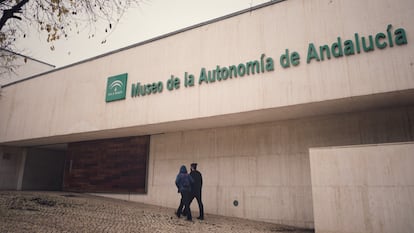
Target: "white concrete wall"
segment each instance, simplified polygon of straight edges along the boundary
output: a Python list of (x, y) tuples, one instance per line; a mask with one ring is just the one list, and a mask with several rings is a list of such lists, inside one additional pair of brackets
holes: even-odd
[[(190, 163), (197, 162), (204, 179), (203, 198), (206, 213), (238, 217), (304, 227), (313, 227), (312, 186), (308, 148), (338, 145), (351, 145), (376, 142), (386, 142), (411, 141), (414, 130), (414, 109), (411, 107), (364, 112), (258, 124), (163, 134), (152, 136), (149, 161), (148, 195), (106, 195), (111, 197), (176, 208), (178, 207), (179, 199), (174, 183), (179, 167), (184, 164), (188, 167)], [(239, 200), (239, 206), (233, 207), (233, 200)], [(194, 204), (191, 211), (198, 212), (198, 206)]]
[(403, 144), (385, 144), (345, 147), (320, 148), (310, 149), (310, 159), (312, 178), (312, 188), (315, 228), (317, 233), (410, 233), (414, 232), (414, 149), (414, 143), (407, 143)]
[[(142, 127), (140, 133), (152, 134), (166, 131), (160, 128), (155, 132), (152, 127), (166, 123), (268, 109), (275, 109), (283, 107), (351, 97), (356, 101), (358, 96), (414, 89), (414, 83), (414, 44), (411, 40), (414, 36), (414, 0), (289, 0), (169, 37), (53, 72), (21, 83), (3, 88), (0, 105), (0, 143), (52, 137), (135, 127)], [(306, 64), (307, 46), (312, 42), (316, 46), (335, 43), (339, 35), (345, 40), (353, 38), (356, 32), (362, 36), (374, 35), (379, 32), (386, 33), (387, 24), (393, 24), (393, 30), (402, 27), (407, 31), (408, 45), (389, 47), (371, 52)], [(260, 59), (262, 52), (275, 60), (275, 71), (186, 88), (182, 84), (179, 90), (170, 92), (165, 89), (165, 83), (171, 75), (178, 76), (183, 83), (184, 72), (194, 74), (197, 82), (201, 67), (211, 70), (218, 65), (222, 67)], [(104, 102), (107, 77), (128, 72), (127, 100), (108, 103)], [(164, 81), (164, 90), (162, 94), (133, 98), (129, 96), (131, 84), (139, 82), (143, 84)], [(279, 64), (279, 57), (287, 50), (300, 52), (301, 60), (299, 66), (283, 69)]]
[(18, 148), (4, 147), (0, 147), (0, 190), (21, 190), (22, 185), (22, 181), (24, 169), (25, 159), (25, 150)]

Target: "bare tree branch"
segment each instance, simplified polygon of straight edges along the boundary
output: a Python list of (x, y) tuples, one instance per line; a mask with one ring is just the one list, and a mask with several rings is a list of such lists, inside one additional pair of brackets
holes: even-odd
[(14, 15), (17, 13), (22, 13), (22, 9), (21, 9), (25, 4), (29, 2), (29, 0), (23, 0), (19, 2), (10, 9), (3, 10), (3, 14), (0, 20), (0, 32), (4, 26), (9, 19), (14, 18), (21, 20), (22, 18), (18, 16)]
[[(52, 44), (50, 49), (54, 48), (53, 42), (64, 38), (69, 38), (69, 35), (78, 34), (83, 30), (89, 28), (89, 38), (94, 37), (96, 32), (96, 26), (98, 22), (103, 22), (108, 26), (101, 31), (110, 34), (115, 28), (120, 19), (127, 10), (133, 6), (137, 6), (147, 0), (0, 0), (0, 49), (4, 49), (17, 52), (14, 46), (16, 39), (25, 37), (30, 28), (36, 27), (39, 32), (45, 32), (47, 41)], [(11, 19), (19, 19), (17, 20), (9, 20)], [(105, 37), (103, 41), (107, 41)]]

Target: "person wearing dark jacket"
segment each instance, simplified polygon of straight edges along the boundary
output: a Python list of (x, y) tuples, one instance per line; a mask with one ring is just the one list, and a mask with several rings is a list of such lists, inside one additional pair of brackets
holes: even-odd
[(187, 220), (191, 221), (192, 217), (190, 207), (190, 203), (192, 195), (192, 188), (194, 181), (192, 177), (187, 173), (187, 169), (183, 164), (180, 169), (179, 173), (176, 178), (175, 183), (178, 189), (178, 192), (181, 193), (181, 197), (180, 204), (178, 208), (176, 213), (177, 217), (180, 217), (182, 212), (182, 208), (184, 207), (184, 212), (187, 218)]
[(195, 197), (196, 198), (199, 208), (199, 217), (196, 219), (203, 220), (204, 218), (204, 212), (202, 200), (201, 196), (202, 192), (202, 186), (203, 182), (201, 173), (197, 170), (197, 163), (192, 163), (191, 165), (191, 169), (190, 176), (193, 178), (194, 182), (192, 193), (193, 194), (190, 201), (190, 206)]

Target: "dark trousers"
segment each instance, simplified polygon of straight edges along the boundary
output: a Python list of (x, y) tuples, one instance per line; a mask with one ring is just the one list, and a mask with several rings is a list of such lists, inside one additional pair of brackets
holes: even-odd
[(185, 213), (187, 217), (188, 220), (192, 220), (192, 217), (190, 207), (191, 195), (192, 197), (191, 192), (187, 191), (183, 191), (182, 193), (181, 191), (181, 199), (180, 204), (177, 210), (177, 215), (179, 218), (182, 212), (183, 206), (184, 208), (183, 214), (184, 213)]
[(196, 199), (198, 204), (199, 210), (199, 218), (204, 218), (204, 210), (202, 201), (201, 196), (201, 192), (197, 192), (195, 193), (194, 193), (191, 199), (190, 204), (190, 206), (195, 197)]

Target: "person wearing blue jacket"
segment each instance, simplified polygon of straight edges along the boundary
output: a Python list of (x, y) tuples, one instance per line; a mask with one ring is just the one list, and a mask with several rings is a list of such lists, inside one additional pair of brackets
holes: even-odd
[(194, 180), (188, 173), (186, 168), (183, 164), (180, 168), (179, 173), (176, 178), (175, 183), (178, 189), (178, 192), (181, 193), (181, 197), (180, 204), (178, 208), (176, 213), (177, 217), (180, 217), (182, 212), (182, 208), (184, 207), (184, 212), (187, 217), (187, 220), (192, 221), (192, 217), (190, 207), (190, 203), (192, 196), (192, 187), (194, 183)]

